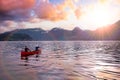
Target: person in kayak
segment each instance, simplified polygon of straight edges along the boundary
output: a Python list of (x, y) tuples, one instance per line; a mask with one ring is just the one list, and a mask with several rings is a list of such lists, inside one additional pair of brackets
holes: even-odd
[(35, 47), (35, 51), (37, 51), (36, 58), (39, 57), (40, 49), (39, 48), (41, 47), (37, 46)]
[(30, 52), (31, 51), (26, 45), (25, 48), (25, 52)]
[(39, 48), (41, 47), (37, 46), (35, 47), (35, 51), (39, 51)]

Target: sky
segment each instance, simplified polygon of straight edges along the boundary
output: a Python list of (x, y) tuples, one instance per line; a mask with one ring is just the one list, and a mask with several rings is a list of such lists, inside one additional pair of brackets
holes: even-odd
[(94, 30), (100, 27), (106, 26), (114, 23), (120, 20), (120, 0), (0, 0), (0, 33), (17, 29), (36, 28), (43, 28), (41, 29), (49, 30), (55, 27), (62, 28), (66, 29), (71, 30), (75, 27), (79, 27), (84, 30), (86, 29), (90, 30)]

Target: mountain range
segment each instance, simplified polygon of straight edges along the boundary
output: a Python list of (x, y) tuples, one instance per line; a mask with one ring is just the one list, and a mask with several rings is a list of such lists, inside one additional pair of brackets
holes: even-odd
[(78, 27), (76, 27), (72, 30), (68, 30), (60, 28), (54, 28), (49, 31), (44, 30), (40, 28), (26, 29), (18, 29), (11, 31), (0, 34), (0, 41), (50, 41), (57, 40), (61, 41), (74, 40), (120, 40), (120, 19), (119, 21), (111, 25), (103, 27), (97, 29), (92, 31), (93, 30), (83, 30)]

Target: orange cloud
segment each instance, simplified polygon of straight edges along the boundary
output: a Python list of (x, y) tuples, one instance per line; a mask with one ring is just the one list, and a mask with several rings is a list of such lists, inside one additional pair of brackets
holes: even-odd
[(35, 0), (0, 0), (0, 12), (4, 12), (13, 10), (18, 9), (27, 9), (33, 7), (34, 3), (35, 5)]
[(56, 10), (53, 6), (53, 5), (49, 3), (45, 3), (41, 2), (39, 6), (36, 10), (37, 15), (41, 18), (45, 18), (48, 19), (53, 18), (57, 16), (56, 11)]
[[(67, 15), (65, 11), (64, 12), (64, 7), (61, 5), (56, 5), (56, 6), (52, 4), (47, 1), (41, 1), (39, 5), (35, 10), (35, 11), (37, 14), (39, 18), (51, 20), (55, 21), (58, 20), (65, 19), (66, 15)], [(62, 7), (63, 7), (63, 8), (62, 9)]]
[(82, 14), (81, 9), (80, 10), (79, 8), (75, 10), (75, 14), (78, 20), (80, 18), (81, 14)]
[(67, 19), (67, 16), (71, 14), (68, 12), (72, 12), (70, 11), (74, 12), (74, 15), (78, 18), (79, 18), (81, 14), (81, 10), (79, 8), (78, 10), (75, 4), (74, 5), (74, 0), (65, 0), (63, 3), (55, 5), (51, 3), (48, 2), (50, 1), (45, 1), (47, 0), (43, 1), (45, 0), (41, 0), (40, 5), (39, 3), (39, 7), (38, 5), (36, 10), (35, 8), (35, 12), (37, 13), (38, 17), (43, 19), (54, 20), (52, 21)]

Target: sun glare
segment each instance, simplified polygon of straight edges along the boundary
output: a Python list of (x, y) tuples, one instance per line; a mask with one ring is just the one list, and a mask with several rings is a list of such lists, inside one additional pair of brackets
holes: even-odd
[(112, 12), (108, 11), (110, 10), (108, 9), (103, 6), (96, 6), (98, 7), (94, 7), (91, 11), (91, 9), (87, 11), (83, 18), (84, 22), (85, 20), (87, 25), (88, 24), (92, 26), (89, 26), (89, 29), (94, 28), (92, 29), (97, 29), (95, 28), (106, 26), (110, 24), (111, 22)]
[(95, 25), (100, 26), (104, 26), (110, 23), (110, 15), (109, 11), (104, 9), (105, 8), (97, 8), (99, 9), (96, 8), (90, 15), (91, 19), (94, 23)]

